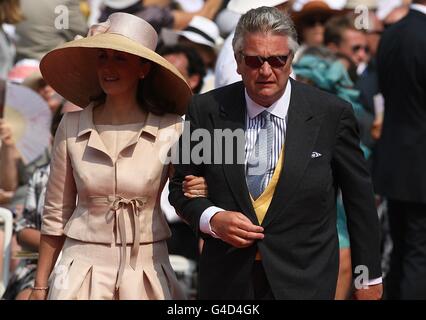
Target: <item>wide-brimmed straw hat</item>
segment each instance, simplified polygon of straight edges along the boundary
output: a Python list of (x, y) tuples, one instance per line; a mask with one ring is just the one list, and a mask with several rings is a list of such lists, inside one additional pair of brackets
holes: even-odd
[(143, 80), (143, 93), (146, 101), (168, 112), (176, 113), (181, 115), (185, 113), (191, 94), (191, 90), (184, 78), (174, 66), (154, 51), (156, 47), (158, 38), (157, 33), (151, 25), (139, 17), (124, 13), (113, 13), (106, 22), (92, 26), (87, 37), (68, 42), (51, 51), (44, 56), (40, 64), (40, 70), (46, 82), (54, 88), (64, 98), (83, 108), (87, 106), (98, 97), (102, 96), (103, 92), (98, 79), (96, 67), (97, 63), (97, 49), (111, 49), (135, 55), (153, 62), (150, 72)]

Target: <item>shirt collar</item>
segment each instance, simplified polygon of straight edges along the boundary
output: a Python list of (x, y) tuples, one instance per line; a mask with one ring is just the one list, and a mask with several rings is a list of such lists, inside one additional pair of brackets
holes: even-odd
[(291, 81), (288, 80), (285, 90), (282, 96), (268, 108), (263, 107), (252, 100), (249, 96), (245, 88), (245, 94), (247, 110), (248, 115), (250, 119), (252, 119), (259, 115), (262, 112), (266, 110), (273, 115), (282, 119), (285, 119), (287, 115), (289, 107), (291, 94)]
[(424, 14), (426, 14), (426, 5), (418, 4), (411, 4), (410, 7), (411, 9), (422, 12)]

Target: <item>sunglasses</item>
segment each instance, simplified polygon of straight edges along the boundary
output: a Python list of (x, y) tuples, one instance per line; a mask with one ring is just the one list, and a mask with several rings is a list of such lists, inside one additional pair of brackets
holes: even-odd
[(258, 56), (253, 56), (245, 55), (244, 53), (240, 52), (240, 53), (244, 60), (245, 64), (249, 67), (253, 69), (257, 69), (261, 67), (267, 61), (269, 65), (274, 68), (280, 68), (284, 67), (287, 61), (288, 57), (288, 55), (273, 56), (266, 57)]
[(316, 24), (324, 25), (326, 23), (327, 19), (327, 17), (308, 17), (302, 22), (306, 25), (304, 26), (312, 27), (318, 25)]
[(354, 46), (352, 46), (351, 49), (353, 53), (355, 53), (361, 50), (363, 50), (367, 53), (369, 53), (369, 48), (368, 46), (356, 45)]

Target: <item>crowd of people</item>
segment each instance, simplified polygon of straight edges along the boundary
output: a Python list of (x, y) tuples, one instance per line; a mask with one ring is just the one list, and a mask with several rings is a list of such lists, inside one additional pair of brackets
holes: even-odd
[[(426, 146), (426, 33), (426, 0), (1, 0), (0, 9), (0, 268), (3, 274), (0, 295), (6, 300), (49, 299), (360, 299), (426, 299), (426, 177), (423, 171)], [(34, 132), (10, 104), (9, 83), (19, 84), (41, 98), (49, 115), (51, 141), (27, 155), (30, 142), (24, 140)], [(212, 149), (200, 151), (198, 129), (210, 135)], [(236, 132), (229, 146), (215, 134), (220, 130)], [(14, 218), (12, 239), (5, 238), (6, 216)], [(183, 161), (185, 149), (191, 155), (189, 162)], [(31, 109), (32, 99), (23, 102)]]

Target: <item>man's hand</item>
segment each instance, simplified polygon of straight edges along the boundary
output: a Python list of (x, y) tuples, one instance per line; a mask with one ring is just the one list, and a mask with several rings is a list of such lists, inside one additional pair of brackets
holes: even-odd
[(255, 240), (260, 240), (264, 238), (263, 227), (255, 225), (244, 215), (240, 212), (228, 211), (220, 211), (211, 218), (210, 223), (213, 232), (223, 241), (237, 248), (243, 248), (251, 246)]
[(383, 291), (383, 286), (382, 284), (378, 284), (376, 285), (368, 286), (367, 288), (363, 289), (356, 289), (354, 293), (354, 299), (357, 300), (380, 300), (382, 299)]

